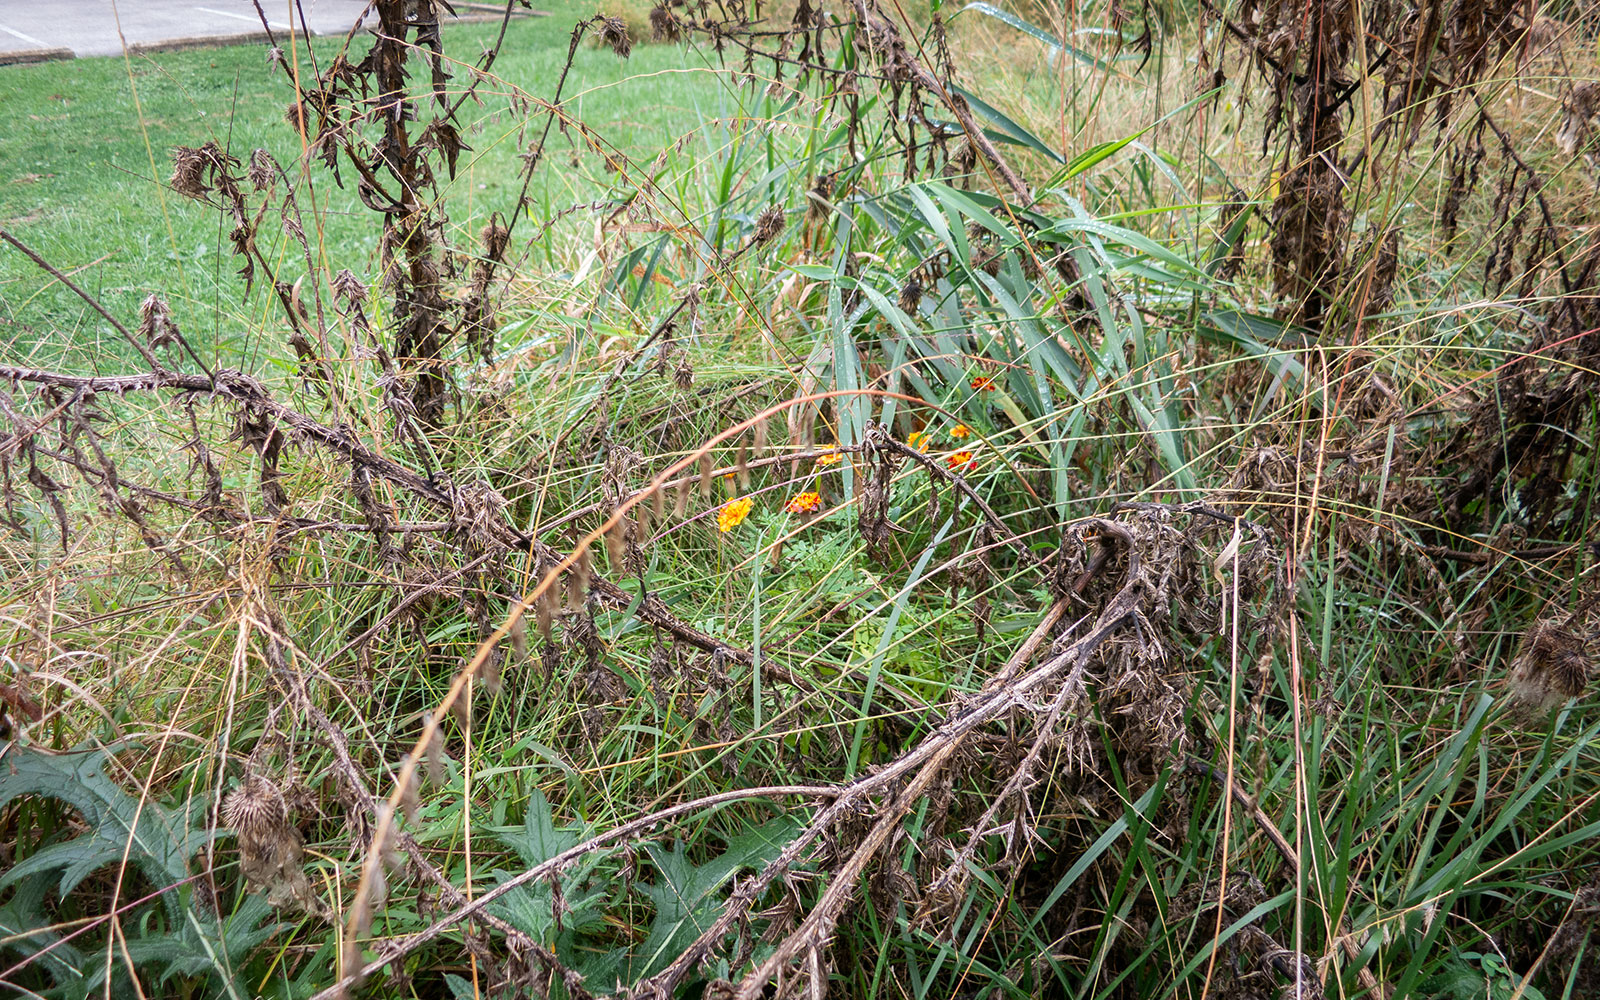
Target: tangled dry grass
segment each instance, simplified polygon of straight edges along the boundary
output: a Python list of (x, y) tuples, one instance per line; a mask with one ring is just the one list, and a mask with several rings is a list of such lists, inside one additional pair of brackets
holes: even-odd
[[(1588, 22), (1533, 18), (1525, 6), (1203, 2), (1197, 22), (1177, 27), (1149, 6), (1042, 26), (990, 5), (914, 17), (872, 0), (832, 7), (662, 3), (646, 19), (655, 38), (716, 62), (741, 110), (643, 163), (582, 118), (569, 94), (586, 37), (625, 60), (643, 39), (617, 11), (578, 20), (547, 97), (509, 88), (493, 72), (502, 50), (447, 55), (443, 2), (374, 0), (375, 33), (325, 53), (270, 48), (299, 161), (210, 142), (175, 149), (170, 189), (221, 219), (244, 292), (272, 304), (270, 364), (207, 352), (172, 296), (153, 293), (127, 322), (16, 232), (0, 235), (126, 342), (124, 374), (0, 364), (7, 588), (0, 829), (8, 849), (1, 980), (28, 994), (616, 996), (1578, 996), (1591, 980), (1600, 789), (1591, 688), (1600, 614), (1594, 583), (1600, 229), (1561, 201), (1593, 155), (1593, 85), (1570, 73), (1549, 108), (1555, 153), (1538, 154), (1497, 116), (1505, 85)], [(1166, 79), (1165, 46), (1196, 45), (1196, 95), (1176, 111), (1202, 141), (1226, 93), (1270, 154), (1258, 177), (1204, 155), (1187, 178), (1134, 130), (1069, 157), (962, 76), (960, 28), (980, 15), (1039, 43), (1076, 94)], [(453, 224), (458, 166), (484, 131), (464, 116), (480, 102), (513, 123), (517, 196), (472, 225)], [(377, 232), (370, 268), (330, 259), (311, 182), (348, 187)], [(595, 231), (546, 303), (526, 297), (536, 248), (576, 217)], [(554, 211), (532, 193), (552, 161), (590, 165), (604, 196)], [(1436, 245), (1418, 248), (1402, 213), (1429, 179), (1441, 193)]]

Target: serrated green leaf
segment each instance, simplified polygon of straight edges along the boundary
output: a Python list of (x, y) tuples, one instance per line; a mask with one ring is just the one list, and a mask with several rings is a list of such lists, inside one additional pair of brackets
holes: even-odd
[(688, 860), (682, 841), (668, 851), (654, 845), (646, 848), (657, 873), (656, 883), (639, 887), (655, 906), (656, 916), (646, 940), (632, 953), (634, 977), (650, 976), (676, 957), (716, 918), (721, 898), (720, 889), (742, 868), (761, 866), (775, 857), (800, 829), (800, 822), (791, 816), (778, 817), (731, 839), (722, 855), (698, 867)]

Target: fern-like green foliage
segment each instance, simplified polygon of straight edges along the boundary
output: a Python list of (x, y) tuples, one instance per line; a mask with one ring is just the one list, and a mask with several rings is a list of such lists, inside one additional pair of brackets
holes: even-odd
[[(104, 773), (104, 751), (84, 747), (67, 753), (46, 753), (35, 748), (0, 744), (0, 808), (19, 796), (32, 795), (60, 800), (78, 812), (89, 830), (84, 835), (41, 848), (16, 864), (0, 878), (0, 889), (41, 872), (59, 872), (58, 892), (65, 897), (93, 872), (126, 861), (141, 868), (155, 888), (173, 885), (190, 876), (189, 860), (212, 838), (209, 832), (192, 824), (201, 818), (199, 804), (191, 802), (175, 809), (131, 796)], [(169, 900), (169, 913), (176, 918), (175, 901)]]
[[(257, 896), (247, 897), (232, 913), (220, 916), (199, 903), (186, 881), (192, 873), (190, 862), (215, 834), (197, 825), (205, 813), (196, 801), (174, 806), (132, 796), (104, 773), (106, 749), (85, 747), (66, 753), (49, 753), (30, 746), (0, 743), (0, 808), (24, 795), (59, 800), (80, 814), (85, 833), (37, 848), (0, 876), (0, 890), (11, 890), (0, 910), (0, 932), (9, 950), (48, 975), (53, 985), (46, 995), (65, 998), (103, 995), (108, 969), (99, 932), (63, 944), (48, 904), (51, 884), (63, 900), (94, 873), (125, 863), (138, 868), (160, 894), (156, 903), (128, 911), (121, 919), (128, 960), (159, 987), (180, 976), (207, 984), (204, 995), (246, 998), (254, 995), (238, 973), (255, 948), (287, 925), (273, 922), (271, 905)], [(134, 995), (120, 955), (111, 970), (113, 996)]]
[[(554, 899), (548, 882), (523, 886), (504, 897), (495, 907), (496, 914), (551, 948), (564, 963), (581, 973), (597, 989), (632, 983), (658, 971), (683, 951), (716, 917), (728, 882), (742, 869), (762, 866), (775, 857), (800, 829), (799, 820), (780, 816), (729, 839), (725, 851), (703, 864), (694, 864), (681, 841), (669, 849), (651, 845), (645, 849), (655, 872), (653, 882), (634, 884), (653, 906), (654, 918), (642, 942), (606, 949), (599, 936), (608, 929), (603, 917), (608, 904), (620, 902), (621, 890), (604, 864), (605, 856), (592, 852), (561, 875), (563, 910), (558, 924)], [(589, 834), (584, 826), (555, 827), (548, 802), (535, 791), (522, 828), (496, 833), (499, 839), (518, 853), (529, 868), (545, 861), (580, 842)], [(494, 875), (502, 882), (518, 873), (498, 870)]]
[[(594, 875), (603, 855), (591, 853), (562, 875), (562, 896), (565, 906), (558, 922), (551, 886), (544, 882), (518, 887), (492, 907), (495, 912), (523, 932), (560, 953), (573, 951), (579, 938), (597, 931), (602, 924), (606, 882)], [(548, 801), (536, 789), (529, 804), (523, 829), (498, 832), (497, 837), (531, 868), (580, 843), (587, 835), (583, 826), (556, 828)], [(517, 872), (498, 870), (493, 873), (500, 882), (515, 876)]]

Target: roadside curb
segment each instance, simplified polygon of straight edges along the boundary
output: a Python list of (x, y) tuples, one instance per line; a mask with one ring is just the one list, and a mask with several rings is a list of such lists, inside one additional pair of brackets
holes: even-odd
[[(141, 56), (214, 47), (250, 44), (269, 44), (270, 36), (264, 31), (256, 30), (237, 33), (189, 36), (131, 44), (126, 47), (130, 55)], [(70, 48), (56, 47), (7, 51), (0, 51), (0, 66), (25, 65), (82, 58), (116, 58), (110, 53), (80, 56)], [(449, 19), (444, 26), (500, 21), (504, 13), (490, 13), (479, 8)], [(532, 16), (549, 16), (549, 11), (513, 11), (513, 20)], [(337, 32), (313, 33), (313, 38), (323, 38), (342, 34)], [(477, 8), (478, 5), (461, 4), (466, 8)], [(362, 33), (371, 33), (369, 28)]]
[(43, 48), (0, 52), (0, 66), (23, 65), (54, 61), (74, 59), (75, 53), (69, 48)]
[(184, 51), (201, 48), (249, 44), (265, 44), (270, 37), (263, 31), (248, 31), (234, 34), (192, 36), (167, 39), (155, 42), (136, 43), (128, 46), (128, 52), (132, 55), (145, 55), (166, 52)]

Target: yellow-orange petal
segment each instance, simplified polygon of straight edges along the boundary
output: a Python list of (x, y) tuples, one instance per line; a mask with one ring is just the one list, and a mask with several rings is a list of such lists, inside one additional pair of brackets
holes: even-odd
[(807, 513), (816, 511), (821, 506), (821, 498), (819, 493), (810, 491), (800, 493), (791, 499), (785, 506), (785, 510), (791, 513)]
[(730, 501), (721, 507), (718, 512), (717, 519), (718, 531), (727, 533), (744, 521), (753, 508), (753, 501), (748, 498), (739, 498)]

